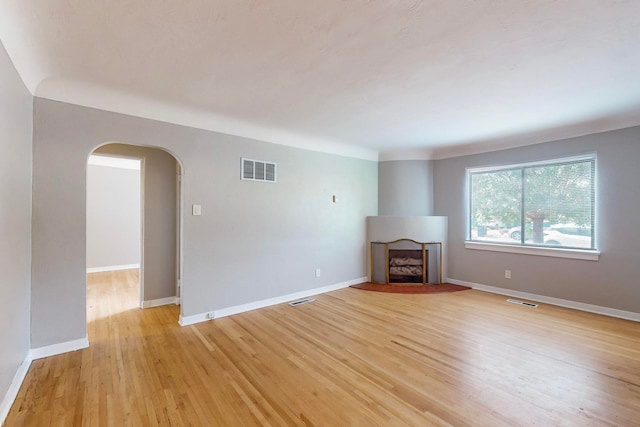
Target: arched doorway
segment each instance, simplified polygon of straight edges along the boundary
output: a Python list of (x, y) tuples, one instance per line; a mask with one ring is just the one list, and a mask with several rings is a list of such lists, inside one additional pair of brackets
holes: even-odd
[[(138, 298), (134, 302), (133, 307), (146, 308), (170, 304), (179, 304), (180, 299), (181, 257), (181, 180), (182, 168), (177, 158), (163, 149), (152, 147), (144, 147), (119, 143), (108, 143), (95, 149), (91, 154), (100, 157), (138, 161), (140, 166), (139, 183), (139, 244), (138, 249), (139, 269), (135, 267), (135, 262), (115, 265), (110, 271), (109, 266), (102, 266), (102, 271), (109, 271), (110, 284), (103, 284), (111, 287), (109, 296), (113, 297), (115, 283), (112, 279), (117, 275), (122, 292), (127, 292), (128, 298)], [(125, 215), (120, 211), (127, 210), (131, 216), (131, 206), (122, 206), (130, 201), (132, 197), (123, 197), (119, 200), (117, 194), (110, 194), (110, 200), (115, 200), (112, 206), (107, 205), (103, 220), (108, 222), (110, 214), (120, 214), (119, 222), (112, 222), (113, 232), (102, 244), (108, 247), (99, 248), (104, 252), (112, 250), (123, 250), (115, 239), (123, 239), (117, 231), (123, 231), (117, 228), (133, 227), (124, 221)], [(87, 173), (87, 259), (88, 275), (95, 272), (88, 263), (96, 261), (90, 256), (92, 233), (89, 203), (97, 197), (88, 193), (92, 191), (89, 180), (92, 176), (89, 163)], [(95, 277), (87, 277), (88, 320), (95, 315), (99, 307), (90, 307), (96, 296), (89, 287)], [(114, 313), (113, 303), (122, 304), (123, 310), (132, 308), (130, 301), (123, 304), (122, 294), (110, 299), (109, 313)], [(134, 282), (137, 289), (130, 289)]]

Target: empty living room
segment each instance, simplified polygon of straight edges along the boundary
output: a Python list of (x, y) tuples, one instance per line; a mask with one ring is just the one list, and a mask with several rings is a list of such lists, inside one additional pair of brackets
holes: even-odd
[(525, 1), (280, 1), (94, 2), (11, 0), (0, 3), (0, 290), (0, 426), (640, 426), (640, 134), (640, 2), (607, 0)]

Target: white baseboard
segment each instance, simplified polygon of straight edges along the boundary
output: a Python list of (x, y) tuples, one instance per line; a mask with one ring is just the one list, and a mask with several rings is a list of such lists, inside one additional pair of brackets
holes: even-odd
[(121, 265), (109, 266), (97, 267), (87, 268), (87, 273), (92, 273), (103, 272), (123, 270), (132, 269), (136, 269), (140, 268), (140, 264), (128, 264), (126, 265)]
[(252, 310), (283, 303), (344, 288), (367, 281), (368, 277), (361, 277), (359, 278), (331, 285), (285, 295), (253, 302), (189, 316), (180, 316), (179, 325), (185, 326), (206, 321), (215, 318), (219, 318), (241, 313)]
[(161, 306), (175, 304), (175, 305), (179, 305), (179, 298), (177, 297), (165, 297), (167, 298), (156, 299), (154, 300), (142, 301), (141, 306), (141, 308), (148, 308)]
[(25, 378), (32, 361), (38, 359), (56, 355), (89, 347), (88, 337), (80, 339), (37, 348), (29, 350), (24, 360), (18, 368), (11, 384), (0, 404), (0, 426), (2, 426), (16, 398), (20, 388)]
[(184, 327), (190, 325), (203, 322), (210, 320), (209, 313), (202, 313), (198, 314), (189, 316), (184, 316), (180, 315), (179, 318), (179, 325)]
[(474, 289), (497, 294), (525, 299), (557, 306), (565, 307), (582, 311), (604, 315), (633, 321), (640, 322), (640, 313), (631, 312), (612, 308), (583, 303), (552, 297), (491, 286), (448, 278), (447, 281), (450, 283), (470, 287)]
[(30, 350), (29, 357), (33, 360), (56, 355), (81, 349), (89, 347), (89, 341), (87, 336), (83, 337), (85, 338), (80, 339), (56, 344), (32, 349)]
[(0, 403), (0, 426), (4, 425), (7, 416), (16, 398), (20, 388), (25, 378), (32, 361), (28, 352), (27, 355), (17, 370), (11, 383), (4, 397)]

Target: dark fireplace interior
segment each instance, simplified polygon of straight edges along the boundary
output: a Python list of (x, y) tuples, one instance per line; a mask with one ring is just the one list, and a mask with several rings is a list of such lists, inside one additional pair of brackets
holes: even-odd
[(388, 264), (389, 277), (389, 283), (424, 283), (427, 276), (426, 267), (423, 262), (422, 254), (422, 250), (404, 249), (389, 249), (388, 254), (389, 266)]

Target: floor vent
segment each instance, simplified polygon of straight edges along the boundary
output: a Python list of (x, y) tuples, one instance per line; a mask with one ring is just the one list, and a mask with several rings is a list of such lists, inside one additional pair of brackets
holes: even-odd
[(538, 305), (533, 303), (521, 301), (513, 299), (507, 299), (506, 301), (511, 303), (518, 304), (526, 306), (536, 308), (534, 307), (538, 307)]
[(314, 301), (314, 299), (312, 298), (307, 298), (305, 299), (304, 299), (292, 302), (289, 303), (290, 306), (296, 306)]

